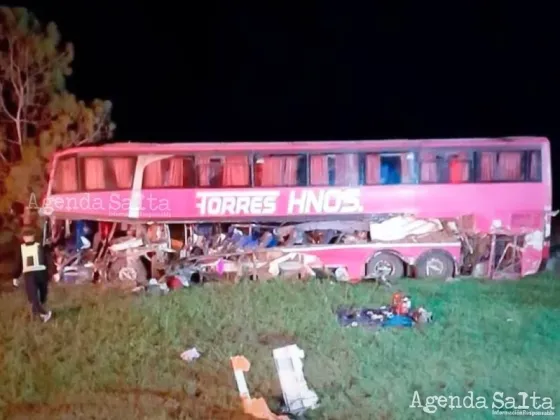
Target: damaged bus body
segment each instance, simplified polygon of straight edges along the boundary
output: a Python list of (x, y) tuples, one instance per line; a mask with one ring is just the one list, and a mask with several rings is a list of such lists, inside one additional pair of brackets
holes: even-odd
[(43, 214), (49, 216), (49, 232), (45, 235), (55, 242), (68, 238), (79, 221), (89, 222), (92, 246), (71, 257), (65, 254), (66, 268), (88, 262), (92, 272), (103, 280), (144, 282), (149, 278), (180, 271), (206, 278), (229, 276), (235, 279), (247, 276), (259, 279), (287, 274), (301, 276), (331, 273), (341, 280), (356, 281), (370, 277), (450, 277), (463, 274), (487, 277), (519, 277), (535, 273), (547, 257), (551, 211), (551, 177), (549, 144), (546, 138), (518, 137), (489, 139), (414, 140), (245, 143), (152, 144), (126, 143), (68, 149), (55, 155)]

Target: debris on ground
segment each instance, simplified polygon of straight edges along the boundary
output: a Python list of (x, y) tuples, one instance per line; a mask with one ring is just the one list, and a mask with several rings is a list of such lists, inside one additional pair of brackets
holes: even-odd
[(411, 298), (399, 292), (393, 294), (391, 305), (382, 306), (377, 308), (367, 308), (355, 309), (339, 308), (337, 311), (338, 322), (345, 327), (355, 327), (359, 326), (372, 327), (391, 327), (395, 326), (406, 327), (411, 327), (415, 325), (429, 323), (433, 321), (433, 314), (422, 307), (412, 309)]
[(243, 356), (235, 356), (230, 358), (231, 363), (234, 373), (240, 398), (241, 398), (244, 413), (258, 419), (269, 420), (290, 420), (287, 416), (273, 414), (264, 398), (251, 398), (244, 374), (250, 370), (250, 362)]
[[(304, 376), (302, 359), (304, 358), (304, 352), (295, 344), (273, 349), (273, 356), (275, 363), (282, 390), (285, 407), (284, 413), (294, 416), (301, 416), (306, 411), (310, 409), (315, 409), (318, 405), (318, 397), (316, 393), (309, 389)], [(250, 370), (250, 362), (243, 356), (233, 356), (231, 361), (240, 397), (242, 401), (245, 413), (260, 419), (288, 419), (288, 416), (280, 416), (271, 412), (266, 402), (263, 398), (253, 399), (250, 396), (244, 374)]]
[(272, 350), (282, 390), (287, 412), (295, 416), (300, 416), (309, 409), (315, 409), (318, 405), (318, 395), (308, 387), (303, 371), (303, 365), (304, 351), (300, 349), (296, 344), (283, 347)]
[(165, 282), (159, 282), (155, 279), (153, 278), (151, 279), (150, 279), (146, 287), (145, 288), (146, 292), (150, 295), (157, 296), (165, 295), (169, 292), (169, 288)]
[(180, 355), (181, 359), (187, 362), (191, 362), (201, 357), (201, 355), (195, 347), (192, 348), (185, 351)]

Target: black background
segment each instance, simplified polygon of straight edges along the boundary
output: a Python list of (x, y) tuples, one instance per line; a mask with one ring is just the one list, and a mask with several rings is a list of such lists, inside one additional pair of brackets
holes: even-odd
[(159, 4), (86, 2), (25, 3), (45, 22), (55, 20), (65, 40), (75, 42), (76, 58), (70, 88), (84, 99), (99, 97), (112, 100), (119, 141), (196, 141), (352, 139), (482, 137), (520, 135), (544, 135), (553, 142), (553, 167), (557, 159), (555, 141), (560, 135), (557, 120), (560, 75), (557, 19), (553, 9), (528, 5), (533, 3), (470, 2), (468, 8), (457, 2), (446, 6), (401, 2), (391, 10), (363, 6), (354, 8), (338, 2), (204, 2), (204, 8), (195, 2)]

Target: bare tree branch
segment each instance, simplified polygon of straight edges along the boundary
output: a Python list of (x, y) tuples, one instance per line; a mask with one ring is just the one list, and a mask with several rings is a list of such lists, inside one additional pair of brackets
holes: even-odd
[(10, 170), (0, 182), (8, 193), (0, 201), (0, 213), (6, 201), (18, 200), (30, 190), (40, 194), (47, 182), (46, 163), (56, 150), (70, 146), (80, 146), (112, 137), (114, 125), (111, 121), (111, 103), (98, 100), (86, 104), (65, 90), (64, 77), (70, 73), (74, 53), (72, 44), (62, 45), (55, 24), (40, 25), (35, 16), (23, 9), (0, 8), (0, 39), (3, 44), (0, 50), (0, 163)]

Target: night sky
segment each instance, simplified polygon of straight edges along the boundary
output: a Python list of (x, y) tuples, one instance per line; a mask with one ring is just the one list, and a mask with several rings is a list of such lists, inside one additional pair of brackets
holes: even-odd
[(75, 42), (76, 58), (70, 88), (82, 98), (102, 97), (113, 101), (118, 140), (140, 141), (190, 141), (420, 138), (482, 136), (537, 135), (559, 138), (558, 113), (560, 67), (557, 23), (552, 9), (512, 7), (433, 8), (419, 7), (388, 10), (336, 6), (271, 8), (243, 2), (204, 3), (207, 10), (177, 2), (159, 8), (151, 4), (132, 6), (114, 1), (111, 7), (95, 2), (55, 7), (29, 5), (43, 22), (56, 21), (65, 39)]

